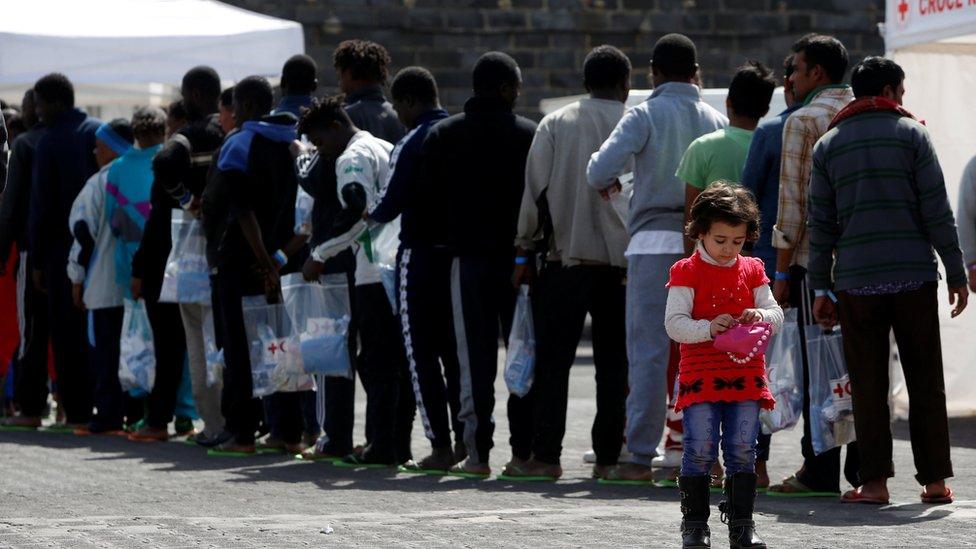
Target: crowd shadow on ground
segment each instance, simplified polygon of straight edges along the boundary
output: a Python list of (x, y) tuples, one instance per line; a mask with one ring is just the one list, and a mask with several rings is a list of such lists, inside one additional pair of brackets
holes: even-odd
[[(951, 446), (976, 449), (976, 416), (960, 417), (949, 418), (949, 429)], [(908, 421), (896, 421), (892, 426), (892, 434), (894, 439), (908, 441), (910, 440), (910, 426)]]
[[(606, 485), (582, 477), (566, 478), (558, 482), (514, 482), (495, 479), (481, 480), (404, 474), (392, 469), (347, 469), (323, 462), (300, 461), (285, 455), (257, 455), (245, 458), (209, 457), (201, 447), (176, 441), (165, 443), (136, 443), (117, 437), (77, 437), (69, 434), (0, 432), (0, 441), (53, 449), (87, 448), (92, 454), (84, 459), (104, 461), (137, 459), (159, 472), (224, 471), (229, 475), (227, 482), (252, 484), (275, 483), (311, 484), (319, 489), (333, 491), (351, 490), (384, 492), (429, 493), (469, 490), (500, 493), (531, 493), (541, 497), (566, 501), (575, 499), (592, 501), (677, 502), (680, 497), (676, 488)], [(800, 499), (760, 496), (756, 504), (757, 512), (780, 523), (791, 524), (809, 524), (813, 522), (820, 526), (892, 526), (923, 523), (949, 517), (951, 510), (917, 504), (897, 505), (881, 508), (841, 505), (833, 498)], [(721, 495), (712, 494), (713, 505), (721, 499)]]

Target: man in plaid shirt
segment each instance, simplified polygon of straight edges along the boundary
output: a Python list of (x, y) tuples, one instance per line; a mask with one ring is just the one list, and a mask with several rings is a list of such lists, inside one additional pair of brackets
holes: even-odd
[[(812, 300), (805, 280), (809, 251), (809, 238), (806, 230), (807, 218), (806, 200), (810, 178), (814, 145), (826, 131), (834, 116), (853, 99), (852, 91), (843, 81), (848, 63), (848, 54), (842, 43), (833, 37), (812, 34), (803, 37), (793, 45), (795, 70), (791, 77), (796, 98), (804, 104), (788, 118), (784, 126), (780, 174), (780, 187), (777, 219), (771, 242), (778, 251), (773, 295), (782, 306), (800, 307), (800, 337), (805, 338), (804, 327), (813, 323), (810, 310)], [(804, 395), (804, 435), (801, 443), (804, 463), (800, 470), (781, 484), (770, 488), (770, 492), (795, 495), (839, 495), (840, 449), (836, 448), (817, 456), (813, 451), (810, 439), (809, 403)], [(850, 446), (845, 471), (848, 480), (856, 486), (858, 462), (856, 449)], [(805, 346), (801, 346), (805, 380), (810, 378)]]

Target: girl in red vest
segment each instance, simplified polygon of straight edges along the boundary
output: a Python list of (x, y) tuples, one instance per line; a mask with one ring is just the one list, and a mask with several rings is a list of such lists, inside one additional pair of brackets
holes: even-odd
[(736, 356), (714, 348), (714, 338), (739, 323), (768, 322), (775, 332), (783, 322), (783, 312), (773, 298), (761, 259), (740, 256), (744, 243), (758, 240), (760, 223), (759, 211), (750, 193), (741, 187), (719, 181), (703, 192), (693, 204), (686, 235), (698, 241), (693, 255), (676, 263), (671, 269), (665, 323), (669, 336), (681, 344), (681, 356), (677, 381), (675, 410), (683, 410), (684, 444), (680, 479), (683, 547), (709, 547), (710, 534), (707, 522), (709, 514), (709, 473), (721, 443), (727, 474), (725, 489), (726, 501), (719, 505), (723, 521), (729, 523), (731, 547), (766, 548), (756, 533), (752, 515), (756, 491), (755, 448), (760, 426), (758, 416), (761, 408), (772, 409), (774, 401), (768, 389), (762, 352)]

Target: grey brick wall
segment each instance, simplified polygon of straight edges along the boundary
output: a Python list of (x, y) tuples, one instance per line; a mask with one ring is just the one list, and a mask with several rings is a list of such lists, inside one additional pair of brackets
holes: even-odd
[(669, 32), (683, 32), (697, 42), (705, 86), (725, 86), (736, 66), (748, 59), (757, 59), (778, 68), (794, 39), (810, 31), (834, 34), (850, 49), (853, 62), (866, 55), (883, 53), (883, 42), (876, 29), (884, 17), (883, 0), (844, 2), (840, 0), (223, 0), (248, 9), (301, 22), (304, 26), (307, 52), (319, 62), (324, 91), (335, 91), (336, 76), (331, 64), (331, 52), (340, 41), (354, 37), (377, 41), (389, 49), (395, 69), (415, 64), (429, 67), (438, 79), (444, 104), (455, 113), (469, 94), (470, 68), (481, 53), (495, 48), (510, 53), (522, 66), (524, 81), (520, 112), (538, 119), (537, 105), (542, 98), (582, 93), (581, 63), (589, 48), (602, 44), (614, 44), (629, 55), (635, 67), (633, 87), (648, 87), (648, 63), (655, 40)]

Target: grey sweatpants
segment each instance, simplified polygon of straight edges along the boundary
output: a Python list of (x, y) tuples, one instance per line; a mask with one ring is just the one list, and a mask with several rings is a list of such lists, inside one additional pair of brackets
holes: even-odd
[(184, 327), (193, 396), (197, 410), (204, 423), (204, 435), (209, 437), (218, 435), (223, 431), (225, 422), (221, 412), (221, 384), (207, 386), (207, 374), (205, 350), (203, 335), (203, 322), (209, 307), (205, 305), (180, 303), (179, 307)]
[(664, 327), (664, 318), (668, 291), (665, 286), (668, 281), (671, 266), (684, 256), (677, 254), (661, 254), (657, 255), (633, 255), (628, 257), (628, 275), (626, 295), (626, 315), (627, 349), (629, 365), (629, 393), (627, 399), (627, 425), (626, 430), (627, 446), (633, 457), (634, 462), (650, 466), (662, 438), (667, 412), (667, 370), (670, 354), (670, 341)]

